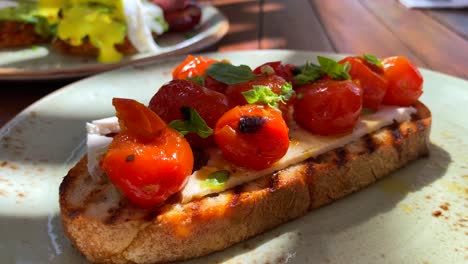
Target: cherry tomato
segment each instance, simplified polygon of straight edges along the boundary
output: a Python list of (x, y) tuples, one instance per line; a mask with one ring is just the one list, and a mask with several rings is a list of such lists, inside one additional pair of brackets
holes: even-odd
[(201, 8), (195, 5), (189, 5), (184, 8), (180, 10), (171, 11), (164, 14), (166, 20), (169, 25), (170, 31), (181, 32), (187, 31), (192, 29), (196, 27), (200, 22), (202, 13)]
[(286, 154), (289, 144), (288, 128), (280, 112), (270, 107), (261, 105), (245, 105), (243, 106), (238, 106), (225, 113), (220, 119), (216, 125), (214, 134), (216, 143), (222, 152), (224, 157), (236, 165), (256, 170), (260, 170), (268, 168)]
[(187, 141), (176, 131), (169, 127), (153, 112), (143, 105), (133, 100), (114, 98), (113, 103), (117, 111), (117, 115), (122, 129), (120, 133), (115, 136), (109, 147), (108, 151), (101, 162), (101, 166), (111, 180), (125, 196), (128, 200), (138, 206), (146, 208), (159, 206), (170, 196), (181, 190), (185, 184), (188, 176), (192, 173), (193, 163), (193, 154)]
[(283, 65), (281, 61), (274, 61), (272, 62), (268, 62), (261, 65), (254, 69), (253, 73), (258, 75), (263, 73), (262, 72), (262, 67), (265, 66), (269, 66), (273, 69), (275, 74), (281, 77), (288, 82), (292, 82), (294, 77), (294, 75), (292, 71), (296, 68), (294, 65), (290, 64), (284, 64)]
[(249, 81), (229, 86), (227, 88), (225, 93), (231, 102), (236, 105), (243, 105), (248, 103), (245, 98), (241, 93), (253, 89), (253, 86), (260, 85), (268, 86), (274, 93), (280, 94), (281, 88), (286, 82), (282, 77), (275, 75), (259, 75), (256, 79)]
[(389, 83), (388, 88), (383, 100), (384, 104), (404, 106), (408, 106), (414, 104), (423, 93), (422, 89), (423, 79), (419, 71), (414, 64), (411, 63), (407, 58), (400, 56), (385, 58), (382, 62), (384, 70), (384, 74)]
[[(388, 82), (383, 75), (384, 74), (379, 74), (369, 67), (369, 63), (364, 62), (362, 58), (356, 57), (348, 57), (338, 62), (342, 64), (348, 62), (351, 66), (349, 73), (352, 79), (359, 81), (363, 90), (363, 106), (370, 109), (377, 110), (381, 104), (385, 94), (388, 86)], [(380, 67), (375, 66), (376, 68)]]
[[(223, 94), (207, 89), (189, 81), (176, 79), (162, 86), (150, 101), (149, 108), (159, 115), (167, 123), (177, 119), (184, 119), (180, 110), (181, 107), (191, 107), (195, 109), (205, 121), (210, 128), (214, 128), (219, 118), (227, 111), (231, 108), (227, 97)], [(192, 146), (201, 146), (214, 143), (212, 137), (204, 140), (195, 134), (188, 134), (186, 137)]]
[(216, 80), (210, 76), (206, 76), (205, 80), (205, 84), (204, 87), (221, 93), (224, 93), (228, 86), (228, 85)]
[[(243, 92), (253, 89), (253, 86), (257, 85), (261, 85), (268, 86), (274, 93), (281, 94), (281, 88), (286, 82), (282, 77), (275, 75), (259, 75), (256, 79), (242, 83), (230, 86), (228, 86), (225, 92), (230, 101), (234, 105), (243, 105), (248, 103), (242, 93)], [(280, 103), (278, 106), (283, 114), (283, 118), (288, 121), (290, 110), (289, 104), (294, 100), (290, 100), (287, 105)]]
[(210, 58), (206, 58), (201, 56), (195, 57), (191, 55), (188, 55), (185, 60), (181, 63), (174, 69), (172, 74), (174, 79), (186, 79), (189, 77), (200, 76), (204, 75), (206, 70), (212, 63), (216, 62), (218, 61)]
[(345, 81), (322, 81), (310, 84), (300, 87), (297, 91), (297, 98), (294, 103), (294, 118), (297, 123), (311, 132), (316, 134), (325, 135), (333, 135), (337, 134), (348, 133), (352, 131), (360, 115), (362, 107), (362, 90), (360, 86), (353, 81), (347, 80)]

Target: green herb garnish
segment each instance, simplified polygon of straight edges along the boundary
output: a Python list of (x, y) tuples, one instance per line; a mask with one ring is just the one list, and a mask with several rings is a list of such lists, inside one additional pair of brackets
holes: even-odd
[(188, 80), (198, 85), (203, 87), (205, 86), (205, 82), (206, 76), (202, 75), (203, 76), (199, 76), (187, 77), (187, 81)]
[(338, 80), (347, 80), (351, 79), (351, 78), (348, 72), (349, 72), (351, 66), (348, 62), (348, 65), (344, 64), (344, 65), (339, 63), (332, 59), (320, 56), (317, 57), (322, 71), (329, 75), (332, 78)]
[(210, 188), (212, 189), (219, 188), (223, 187), (226, 182), (228, 181), (230, 174), (230, 172), (226, 170), (219, 170), (209, 174), (207, 178), (202, 182), (201, 186), (204, 188)]
[(362, 108), (361, 113), (361, 115), (369, 115), (375, 113), (375, 111), (369, 108)]
[(202, 138), (206, 138), (213, 134), (213, 131), (206, 123), (196, 110), (190, 107), (182, 107), (180, 110), (184, 118), (183, 120), (174, 120), (168, 124), (173, 128), (183, 135), (190, 133), (195, 133)]
[(382, 63), (381, 62), (375, 55), (371, 54), (364, 54), (360, 57), (364, 59), (369, 63), (375, 65), (379, 67), (383, 67)]
[(219, 63), (214, 63), (209, 66), (206, 71), (206, 74), (216, 80), (229, 85), (233, 85), (244, 82), (252, 80), (256, 78), (256, 76), (250, 67), (246, 65), (235, 66), (229, 63), (217, 62)]
[(305, 84), (313, 82), (323, 77), (325, 74), (322, 70), (320, 66), (307, 62), (304, 66), (298, 67), (299, 73), (294, 78), (295, 82), (299, 85), (305, 85)]
[(278, 108), (278, 103), (280, 102), (284, 104), (292, 97), (295, 93), (291, 84), (286, 82), (281, 88), (281, 92), (279, 95), (273, 92), (268, 86), (260, 85), (254, 85), (252, 89), (241, 93), (249, 104), (263, 104), (267, 105), (271, 107)]

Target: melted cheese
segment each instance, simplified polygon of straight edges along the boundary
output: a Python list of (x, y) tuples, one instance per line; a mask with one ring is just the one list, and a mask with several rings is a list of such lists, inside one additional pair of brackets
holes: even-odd
[(107, 134), (120, 132), (120, 129), (117, 117), (105, 118), (107, 119), (96, 120), (86, 124), (87, 134), (87, 156), (88, 161), (87, 165), (88, 171), (93, 179), (97, 182), (104, 174), (103, 170), (100, 168), (99, 163), (103, 156), (107, 152), (108, 147), (112, 140), (112, 138), (106, 136)]
[[(366, 134), (376, 131), (381, 128), (391, 124), (395, 121), (401, 122), (411, 119), (411, 114), (417, 111), (413, 108), (383, 106), (379, 111), (373, 114), (362, 116), (352, 133), (347, 135), (336, 137), (315, 135), (301, 128), (296, 124), (289, 124), (291, 142), (288, 150), (284, 157), (267, 170), (256, 171), (238, 167), (227, 161), (223, 157), (219, 149), (213, 149), (209, 150), (210, 158), (207, 165), (190, 176), (187, 184), (182, 191), (182, 202), (185, 203), (212, 193), (218, 193), (241, 184), (252, 181), (259, 178), (303, 161), (309, 158), (317, 156), (326, 152), (343, 146), (358, 139)], [(203, 184), (209, 174), (219, 170), (227, 170), (231, 173), (224, 185), (215, 187), (214, 188), (207, 184)]]
[[(295, 123), (289, 124), (291, 142), (286, 155), (271, 167), (267, 169), (259, 171), (251, 170), (236, 166), (224, 159), (219, 148), (212, 148), (207, 150), (210, 157), (206, 166), (190, 175), (186, 185), (182, 191), (182, 202), (186, 203), (194, 199), (202, 197), (206, 195), (223, 191), (231, 188), (257, 179), (303, 161), (309, 158), (317, 156), (331, 150), (341, 147), (358, 139), (366, 134), (374, 132), (381, 128), (391, 124), (395, 121), (400, 123), (411, 119), (411, 115), (417, 111), (413, 108), (409, 107), (382, 106), (378, 112), (372, 114), (361, 116), (353, 132), (353, 133), (342, 136), (323, 136), (315, 135), (301, 128)], [(99, 166), (99, 161), (110, 143), (111, 139), (104, 136), (106, 134), (119, 132), (118, 119), (114, 117), (106, 119), (94, 121), (87, 124), (88, 136), (88, 170), (95, 180), (101, 178), (103, 173)], [(208, 184), (203, 184), (210, 173), (221, 170), (226, 170), (230, 172), (228, 180), (221, 186), (213, 187)]]

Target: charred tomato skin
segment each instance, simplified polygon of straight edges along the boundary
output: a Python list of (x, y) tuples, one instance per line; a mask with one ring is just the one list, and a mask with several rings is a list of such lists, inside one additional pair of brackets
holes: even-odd
[(262, 105), (245, 105), (238, 106), (225, 113), (219, 120), (216, 125), (214, 134), (216, 143), (221, 150), (224, 157), (235, 165), (255, 170), (260, 170), (268, 168), (286, 154), (289, 146), (289, 138), (288, 134), (289, 130), (279, 111), (270, 107)]

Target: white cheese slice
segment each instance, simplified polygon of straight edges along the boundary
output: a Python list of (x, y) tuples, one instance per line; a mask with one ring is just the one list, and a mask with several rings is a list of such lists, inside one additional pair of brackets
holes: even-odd
[[(186, 185), (181, 192), (182, 196), (182, 202), (186, 203), (194, 199), (202, 197), (206, 195), (223, 191), (241, 184), (255, 180), (259, 178), (303, 161), (309, 158), (317, 156), (326, 152), (343, 146), (358, 139), (366, 134), (376, 131), (381, 128), (391, 124), (395, 121), (400, 123), (411, 119), (411, 115), (417, 111), (411, 107), (382, 106), (378, 112), (362, 116), (351, 134), (340, 136), (323, 136), (315, 135), (301, 128), (295, 123), (289, 124), (291, 142), (286, 155), (271, 167), (267, 169), (259, 171), (251, 170), (236, 166), (224, 159), (221, 152), (218, 148), (212, 148), (207, 150), (210, 157), (206, 166), (190, 175)], [(103, 171), (99, 166), (99, 162), (105, 152), (112, 139), (104, 135), (111, 133), (118, 133), (120, 130), (117, 118), (113, 117), (94, 121), (87, 123), (88, 138), (87, 142), (88, 150), (88, 170), (92, 177), (97, 180), (103, 175)], [(230, 176), (223, 186), (214, 188), (204, 183), (209, 174), (220, 170), (226, 170), (230, 172)]]
[(87, 152), (88, 164), (87, 162), (88, 171), (93, 179), (93, 180), (98, 181), (102, 176), (104, 172), (102, 170), (99, 165), (99, 163), (106, 151), (113, 138), (104, 136), (111, 133), (118, 133), (120, 129), (117, 117), (111, 117), (93, 121), (90, 123), (86, 123), (87, 135)]
[[(395, 121), (402, 122), (410, 119), (412, 114), (417, 111), (413, 108), (387, 106), (383, 106), (377, 113), (362, 116), (355, 128), (353, 133), (339, 137), (314, 135), (295, 124), (289, 125), (291, 142), (286, 155), (271, 167), (265, 170), (257, 171), (238, 167), (227, 161), (223, 157), (220, 150), (216, 149), (209, 150), (210, 158), (207, 165), (190, 176), (187, 184), (182, 191), (182, 202), (185, 203), (212, 193), (216, 193), (259, 178), (303, 161), (309, 158), (317, 156), (333, 149), (338, 148), (358, 139), (366, 134), (376, 131), (381, 128), (391, 124)], [(209, 174), (219, 170), (228, 170), (231, 174), (223, 186), (214, 188), (209, 185), (203, 183)]]

